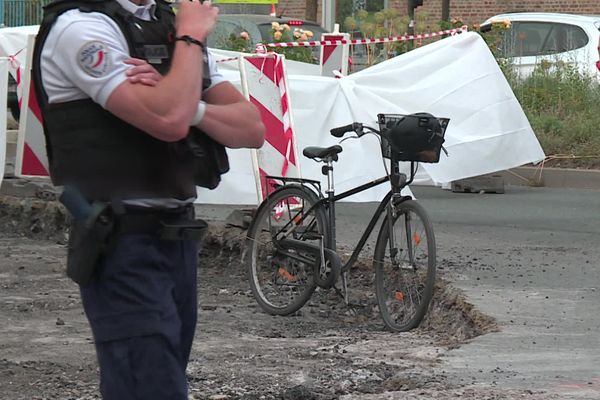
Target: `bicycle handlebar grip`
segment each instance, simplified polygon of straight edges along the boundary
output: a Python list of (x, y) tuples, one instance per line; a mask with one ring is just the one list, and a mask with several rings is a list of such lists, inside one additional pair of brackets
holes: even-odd
[(348, 125), (336, 128), (331, 129), (330, 132), (332, 136), (336, 137), (341, 138), (345, 133), (354, 131), (355, 127), (355, 123), (353, 123)]

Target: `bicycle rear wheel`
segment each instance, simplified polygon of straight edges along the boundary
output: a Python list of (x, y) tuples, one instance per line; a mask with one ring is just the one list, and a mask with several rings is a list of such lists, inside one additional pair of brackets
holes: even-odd
[(246, 246), (246, 259), (248, 276), (252, 293), (262, 309), (272, 315), (287, 315), (297, 311), (307, 302), (316, 288), (315, 276), (321, 261), (317, 257), (297, 249), (283, 248), (279, 242), (283, 238), (299, 240), (318, 246), (326, 243), (326, 235), (327, 217), (322, 206), (309, 210), (318, 200), (313, 191), (300, 185), (291, 184), (283, 187), (272, 193), (260, 206), (248, 230)]
[(418, 326), (425, 315), (432, 297), (435, 282), (436, 252), (434, 233), (429, 219), (423, 207), (414, 200), (406, 200), (395, 206), (396, 214), (390, 228), (389, 217), (384, 218), (376, 244), (374, 255), (374, 265), (376, 276), (376, 294), (381, 315), (387, 327), (393, 331), (401, 332), (410, 330)]

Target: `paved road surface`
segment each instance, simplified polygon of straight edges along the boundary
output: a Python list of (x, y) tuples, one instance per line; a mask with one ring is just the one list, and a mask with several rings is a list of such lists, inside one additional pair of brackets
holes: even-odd
[[(470, 300), (482, 311), (498, 319), (503, 331), (484, 336), (448, 353), (440, 370), (452, 380), (465, 383), (496, 384), (500, 387), (538, 390), (542, 389), (557, 393), (563, 398), (600, 399), (600, 191), (536, 188), (508, 186), (505, 194), (463, 194), (427, 187), (414, 187), (413, 191), (430, 213), (434, 222), (438, 247), (438, 259), (443, 274), (466, 292)], [(346, 203), (338, 207), (340, 243), (351, 243), (368, 221), (375, 204)], [(204, 207), (205, 212), (213, 218), (226, 212), (215, 207)]]

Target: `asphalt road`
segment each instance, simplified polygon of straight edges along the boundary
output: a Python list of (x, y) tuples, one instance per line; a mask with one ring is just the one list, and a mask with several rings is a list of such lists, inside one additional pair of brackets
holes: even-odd
[[(502, 331), (477, 338), (471, 342), (447, 353), (439, 368), (450, 380), (470, 384), (496, 385), (502, 388), (544, 390), (557, 394), (559, 398), (600, 399), (600, 267), (600, 191), (584, 190), (536, 188), (509, 185), (504, 194), (489, 194), (457, 193), (430, 187), (414, 187), (413, 192), (430, 213), (435, 227), (440, 274), (465, 291), (470, 301), (482, 311), (498, 320)], [(362, 228), (368, 223), (374, 204), (345, 203), (338, 206), (338, 231), (340, 245), (356, 242)], [(220, 219), (228, 212), (217, 207), (201, 207), (206, 217)]]
[(502, 331), (477, 338), (471, 343), (449, 353), (442, 368), (455, 379), (479, 383), (494, 383), (504, 388), (544, 389), (568, 397), (599, 399), (600, 395), (600, 288), (600, 191), (514, 187), (509, 187), (505, 194), (461, 194), (429, 188), (415, 188), (415, 193), (433, 217), (441, 264), (479, 309), (499, 320)]

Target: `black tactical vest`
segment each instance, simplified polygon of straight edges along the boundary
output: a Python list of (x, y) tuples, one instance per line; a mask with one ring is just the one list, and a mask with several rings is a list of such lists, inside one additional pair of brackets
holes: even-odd
[[(196, 128), (191, 128), (187, 137), (179, 142), (171, 143), (159, 140), (116, 117), (90, 99), (79, 100), (56, 104), (48, 104), (48, 98), (42, 85), (40, 63), (42, 49), (52, 25), (63, 12), (76, 8), (83, 12), (101, 12), (113, 19), (118, 25), (126, 38), (131, 56), (147, 60), (163, 75), (169, 71), (174, 48), (174, 14), (169, 4), (162, 0), (156, 0), (155, 20), (149, 21), (138, 19), (113, 0), (57, 0), (44, 8), (44, 18), (36, 38), (32, 74), (36, 95), (42, 112), (47, 151), (50, 165), (50, 175), (55, 186), (69, 184), (77, 187), (90, 199), (108, 200), (115, 199), (165, 197), (183, 199), (195, 197), (195, 185), (213, 188), (219, 183), (221, 174), (225, 173), (229, 168), (225, 149)], [(204, 90), (210, 85), (210, 73), (207, 63), (207, 55), (204, 49)]]

